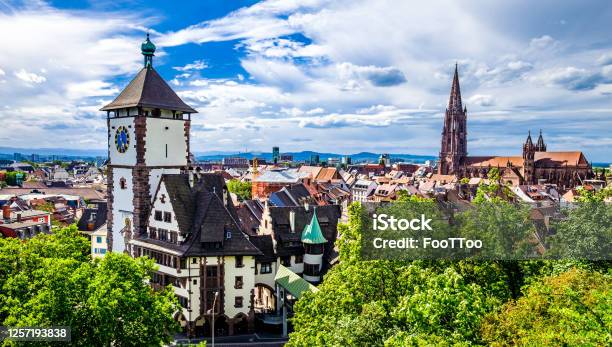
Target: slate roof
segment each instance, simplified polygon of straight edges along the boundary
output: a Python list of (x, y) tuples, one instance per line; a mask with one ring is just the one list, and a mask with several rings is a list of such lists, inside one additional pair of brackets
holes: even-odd
[(275, 206), (281, 207), (300, 206), (304, 200), (313, 204), (317, 202), (312, 196), (308, 189), (301, 183), (297, 184), (294, 184), (287, 187), (284, 187), (280, 190), (271, 194), (269, 198), (269, 202)]
[(163, 175), (161, 181), (164, 183), (169, 196), (168, 196), (181, 231), (186, 231), (190, 230), (195, 210), (195, 203), (187, 175), (174, 174), (172, 175)]
[(94, 225), (93, 230), (97, 230), (101, 227), (106, 224), (107, 214), (107, 201), (96, 201), (90, 203), (96, 207), (89, 207), (85, 208), (81, 217), (78, 222), (77, 226), (78, 230), (83, 231), (90, 231), (87, 226), (91, 218), (91, 214), (95, 213)]
[(132, 107), (138, 107), (159, 108), (180, 111), (188, 113), (196, 113), (198, 112), (182, 101), (178, 96), (157, 72), (153, 67), (148, 68), (144, 67), (132, 80), (123, 91), (119, 94), (115, 100), (101, 109), (103, 111)]
[(274, 247), (273, 242), (272, 235), (254, 235), (249, 237), (249, 239), (253, 245), (254, 245), (263, 253), (255, 258), (257, 262), (272, 262), (276, 261), (276, 256), (274, 252)]

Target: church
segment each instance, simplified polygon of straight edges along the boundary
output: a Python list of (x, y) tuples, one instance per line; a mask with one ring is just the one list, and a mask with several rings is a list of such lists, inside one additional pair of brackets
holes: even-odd
[[(303, 206), (291, 209), (265, 208), (266, 224), (259, 230), (245, 233), (222, 175), (202, 172), (195, 164), (190, 149), (190, 132), (191, 116), (198, 112), (182, 101), (152, 66), (156, 48), (148, 36), (141, 48), (145, 65), (120, 94), (101, 110), (106, 112), (108, 136), (108, 190), (107, 235), (109, 251), (129, 254), (133, 257), (146, 256), (154, 260), (158, 268), (151, 278), (152, 288), (171, 287), (182, 307), (174, 316), (190, 336), (209, 335), (214, 324), (216, 335), (232, 335), (253, 331), (257, 314), (277, 317), (286, 311), (286, 304), (321, 281), (323, 273), (329, 268), (340, 212), (338, 205), (314, 207)], [(277, 319), (269, 319), (274, 324), (279, 324)]]
[(555, 184), (559, 189), (566, 190), (582, 184), (585, 179), (593, 178), (593, 168), (581, 151), (560, 152), (548, 151), (541, 130), (535, 145), (529, 130), (527, 138), (522, 147), (522, 155), (512, 156), (468, 156), (467, 147), (467, 108), (462, 103), (457, 65), (455, 67), (449, 101), (444, 120), (438, 166), (438, 174), (454, 175), (460, 178), (485, 177), (492, 168), (498, 169), (504, 182), (513, 185), (524, 185), (544, 183)]

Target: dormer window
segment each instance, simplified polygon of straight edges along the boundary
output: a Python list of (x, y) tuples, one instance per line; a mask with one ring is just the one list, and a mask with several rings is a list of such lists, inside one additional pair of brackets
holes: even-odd
[(231, 239), (232, 235), (231, 231), (226, 231), (226, 239)]

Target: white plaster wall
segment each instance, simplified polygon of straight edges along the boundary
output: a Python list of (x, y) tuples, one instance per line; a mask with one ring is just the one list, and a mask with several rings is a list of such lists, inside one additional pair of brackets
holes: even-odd
[[(110, 163), (113, 165), (136, 165), (136, 150), (135, 146), (136, 142), (136, 138), (134, 130), (134, 117), (128, 117), (126, 118), (110, 118), (110, 129), (108, 129), (110, 133), (109, 143)], [(130, 136), (128, 149), (123, 153), (118, 152), (115, 143), (115, 135), (119, 126), (124, 126), (128, 131)]]
[(277, 263), (272, 261), (271, 266), (272, 271), (271, 273), (263, 274), (261, 272), (261, 264), (257, 264), (258, 268), (258, 272), (255, 276), (255, 283), (261, 283), (270, 286), (271, 288), (275, 288), (275, 283), (274, 279), (277, 271)]
[[(154, 200), (149, 218), (149, 226), (157, 228), (161, 228), (170, 231), (174, 231), (178, 232), (179, 228), (174, 211), (167, 192), (165, 184), (161, 182), (157, 195)], [(173, 215), (170, 223), (168, 223), (163, 221), (163, 212), (169, 212)], [(162, 221), (157, 221), (154, 217), (155, 211), (162, 211)], [(160, 198), (163, 195), (167, 196), (163, 204)]]
[[(243, 262), (244, 266), (240, 268), (236, 268), (235, 263), (235, 257), (231, 256), (223, 257), (225, 262), (224, 266), (225, 274), (224, 282), (225, 290), (225, 314), (231, 319), (241, 312), (248, 315), (250, 308), (251, 289), (253, 289), (255, 284), (255, 276), (254, 272), (255, 262), (254, 257), (250, 256), (243, 256)], [(243, 284), (242, 289), (234, 289), (236, 275), (237, 276), (243, 276)], [(237, 296), (243, 296), (243, 306), (240, 308), (234, 308), (235, 300)]]
[[(187, 164), (187, 146), (185, 136), (185, 121), (160, 118), (147, 118), (147, 130), (145, 139), (146, 143), (145, 163), (150, 166), (183, 166)], [(167, 157), (166, 154), (166, 144), (168, 148)]]
[(322, 261), (323, 255), (321, 254), (316, 255), (312, 254), (305, 254), (304, 257), (304, 262), (312, 265), (317, 264), (322, 265)]
[[(112, 168), (113, 172), (113, 196), (114, 198), (112, 206), (113, 220), (113, 227), (112, 231), (113, 235), (113, 252), (123, 252), (125, 249), (124, 239), (120, 232), (124, 226), (126, 217), (130, 219), (130, 225), (133, 225), (132, 213), (133, 211), (133, 194), (132, 169), (122, 168)], [(120, 179), (125, 177), (126, 183), (126, 189), (121, 189), (120, 184)]]
[(288, 268), (292, 271), (298, 274), (303, 273), (304, 269), (304, 264), (303, 262), (298, 264), (298, 263), (295, 262), (295, 256), (291, 256), (290, 261), (290, 265)]
[[(124, 168), (112, 168), (113, 172), (113, 198), (114, 196), (113, 205), (113, 210), (133, 211), (133, 196), (132, 169)], [(120, 184), (121, 178), (124, 178), (126, 182), (126, 189), (121, 189)]]
[(153, 199), (158, 186), (160, 181), (163, 174), (178, 174), (180, 173), (180, 169), (168, 168), (163, 168), (159, 169), (151, 169), (150, 172), (149, 179), (150, 193), (151, 199)]

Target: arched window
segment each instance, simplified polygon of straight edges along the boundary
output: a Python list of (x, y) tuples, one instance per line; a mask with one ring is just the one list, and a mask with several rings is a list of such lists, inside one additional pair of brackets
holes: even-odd
[(120, 178), (119, 182), (121, 190), (122, 189), (127, 189), (127, 184), (126, 179), (122, 177), (123, 178)]

